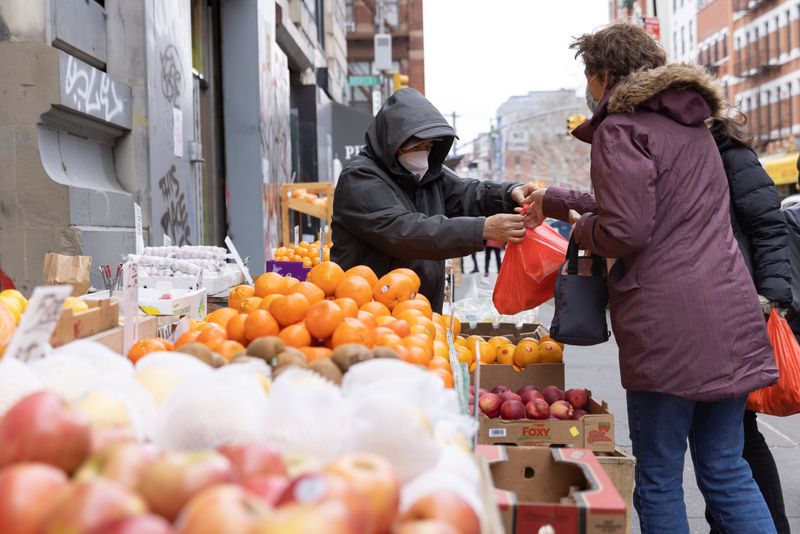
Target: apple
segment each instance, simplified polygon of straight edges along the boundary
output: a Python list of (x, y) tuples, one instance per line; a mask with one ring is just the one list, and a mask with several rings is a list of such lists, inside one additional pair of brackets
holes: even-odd
[(50, 464), (60, 468), (69, 474), (79, 467), (90, 454), (91, 446), (91, 427), (88, 419), (54, 393), (44, 391), (32, 394), (17, 402), (6, 414), (0, 422), (0, 467), (19, 462), (40, 462)]
[(99, 427), (93, 426), (91, 430), (91, 454), (96, 453), (111, 445), (119, 443), (128, 443), (137, 442), (137, 438), (132, 429), (128, 427)]
[(145, 502), (137, 495), (114, 481), (99, 478), (94, 480), (75, 483), (67, 488), (54, 503), (41, 531), (42, 534), (59, 534), (75, 532), (89, 532), (119, 518), (144, 514), (148, 510)]
[(451, 524), (461, 534), (480, 534), (480, 521), (475, 511), (460, 497), (451, 491), (441, 491), (429, 495), (414, 502), (402, 516), (400, 522), (403, 523), (424, 520), (438, 520)]
[(288, 477), (276, 475), (262, 475), (249, 478), (243, 483), (243, 487), (259, 497), (270, 506), (274, 506), (288, 487), (291, 481)]
[(500, 414), (501, 418), (505, 420), (513, 420), (524, 419), (526, 416), (526, 409), (524, 404), (518, 400), (511, 399), (506, 401), (501, 405)]
[(28, 534), (37, 534), (53, 503), (56, 494), (67, 485), (67, 478), (63, 471), (50, 465), (38, 463), (18, 463), (5, 468), (0, 473), (0, 532), (5, 533)]
[(519, 395), (514, 392), (509, 390), (498, 394), (504, 401), (511, 400), (523, 401)]
[(589, 397), (588, 392), (584, 389), (574, 388), (566, 391), (565, 396), (565, 400), (569, 402), (575, 409), (584, 409), (588, 405)]
[(287, 477), (288, 473), (280, 452), (275, 449), (263, 445), (253, 444), (229, 444), (219, 447), (218, 451), (230, 461), (235, 478), (238, 482), (242, 482), (252, 477), (257, 476), (273, 475)]
[(336, 502), (344, 504), (349, 512), (351, 521), (360, 528), (359, 532), (366, 533), (371, 511), (368, 501), (362, 497), (348, 481), (343, 477), (333, 473), (307, 473), (293, 480), (277, 502), (278, 506), (290, 504), (309, 505), (319, 505), (330, 502)]
[(400, 486), (397, 475), (392, 465), (383, 458), (376, 455), (363, 453), (343, 456), (328, 466), (324, 471), (338, 475), (345, 479), (350, 485), (368, 504), (370, 518), (368, 524), (367, 532), (375, 534), (382, 534), (388, 531), (398, 513), (400, 498)]
[(544, 399), (536, 398), (525, 404), (527, 418), (535, 420), (544, 420), (549, 418), (550, 414), (550, 407)]
[(541, 399), (543, 402), (545, 399), (541, 392), (535, 389), (529, 389), (524, 392), (521, 396), (521, 401), (526, 404), (536, 399)]
[(587, 413), (585, 410), (581, 409), (574, 409), (571, 418), (573, 420), (579, 420), (583, 418)]
[(254, 534), (364, 534), (366, 531), (363, 525), (359, 526), (352, 513), (344, 502), (334, 500), (315, 505), (309, 504), (289, 504), (275, 510), (251, 532)]
[(495, 418), (500, 414), (500, 410), (503, 400), (497, 394), (491, 393), (487, 393), (479, 397), (479, 405), (480, 409), (488, 418)]
[(493, 393), (497, 395), (499, 395), (504, 392), (509, 391), (510, 391), (510, 388), (504, 385), (498, 385), (492, 389), (491, 393)]
[(193, 497), (182, 510), (175, 525), (175, 529), (178, 534), (248, 534), (265, 519), (271, 510), (260, 498), (238, 485), (224, 484), (214, 486), (204, 490)]
[(136, 489), (141, 476), (146, 467), (157, 460), (159, 455), (155, 449), (146, 445), (138, 443), (117, 443), (109, 446), (91, 456), (76, 473), (74, 477), (75, 481), (83, 481), (101, 477), (111, 479), (132, 490)]
[(565, 400), (565, 393), (559, 388), (555, 386), (547, 386), (542, 392), (544, 399), (551, 405), (557, 401), (561, 401)]
[(117, 519), (103, 525), (97, 529), (92, 530), (90, 534), (175, 534), (175, 532), (168, 522), (162, 518), (156, 515), (146, 514), (147, 515), (128, 516)]
[(399, 524), (392, 532), (392, 534), (459, 534), (459, 532), (452, 524), (439, 520), (423, 520), (421, 521), (413, 521)]
[(538, 389), (534, 386), (530, 384), (529, 384), (522, 387), (518, 390), (517, 389), (517, 393), (521, 398), (527, 391), (531, 390), (535, 390), (538, 391)]
[(208, 487), (233, 481), (233, 469), (228, 459), (215, 451), (199, 451), (186, 453), (173, 453), (165, 455), (145, 467), (139, 482), (138, 491), (147, 502), (151, 510), (170, 521), (174, 521), (182, 508), (192, 497)]
[(563, 420), (567, 420), (571, 418), (573, 414), (573, 408), (567, 401), (563, 400), (558, 400), (550, 405), (550, 411), (551, 415), (558, 419)]

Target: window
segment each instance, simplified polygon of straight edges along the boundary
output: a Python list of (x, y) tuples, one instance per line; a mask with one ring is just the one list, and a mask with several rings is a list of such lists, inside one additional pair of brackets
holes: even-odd
[(677, 10), (677, 0), (673, 0), (673, 12), (674, 14)]
[(727, 45), (728, 41), (728, 36), (726, 35), (725, 34), (722, 38), (723, 54), (722, 58), (728, 57), (728, 49)]
[(681, 26), (680, 33), (681, 51), (681, 55), (685, 55), (685, 28)]
[(780, 56), (781, 51), (780, 34), (779, 19), (777, 15), (775, 18), (775, 35), (774, 39), (775, 47), (775, 55), (776, 57)]
[(693, 46), (694, 33), (693, 30), (693, 21), (690, 20), (689, 23), (688, 31), (689, 37), (688, 35), (689, 43), (690, 50)]
[(789, 136), (792, 132), (792, 128), (794, 124), (793, 109), (793, 101), (791, 88), (791, 84), (786, 86), (787, 104), (787, 114), (788, 120)]
[(678, 46), (677, 31), (673, 31), (673, 54), (676, 58), (678, 54)]
[(791, 36), (793, 29), (790, 16), (790, 11), (787, 10), (786, 13), (787, 27), (786, 31), (787, 37), (787, 53), (790, 53), (792, 49), (792, 36)]
[(519, 156), (515, 156), (514, 158), (514, 162), (516, 166), (519, 166), (521, 163), (521, 157)]

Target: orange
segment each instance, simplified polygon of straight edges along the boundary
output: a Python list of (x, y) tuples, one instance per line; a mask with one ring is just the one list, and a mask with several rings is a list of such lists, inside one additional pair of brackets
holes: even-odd
[(393, 348), (402, 343), (402, 338), (392, 332), (393, 333), (387, 333), (379, 336), (376, 345), (386, 347), (391, 347)]
[(418, 310), (412, 309), (408, 309), (401, 312), (393, 316), (400, 320), (404, 320), (411, 325), (416, 324), (417, 319), (424, 318), (424, 315)]
[(242, 343), (246, 343), (245, 334), (245, 324), (249, 314), (241, 313), (228, 322), (226, 331), (228, 339)]
[(168, 349), (164, 339), (155, 337), (156, 338), (143, 338), (136, 341), (129, 351), (128, 358), (131, 362), (135, 363), (144, 356), (152, 352), (169, 350)]
[(300, 322), (305, 318), (311, 306), (309, 300), (301, 293), (290, 293), (290, 294), (282, 296), (274, 300), (270, 305), (269, 312), (276, 321), (283, 327)]
[(212, 348), (218, 343), (227, 339), (226, 329), (215, 323), (207, 323), (209, 324), (202, 328), (196, 340), (200, 343), (204, 344), (210, 348)]
[(261, 337), (274, 336), (279, 333), (279, 326), (277, 322), (268, 311), (259, 309), (249, 314), (245, 322), (244, 335), (247, 342)]
[(374, 341), (371, 332), (365, 324), (357, 319), (351, 318), (345, 318), (343, 322), (337, 327), (332, 336), (332, 344), (334, 348), (344, 344), (351, 343), (358, 343), (363, 344), (369, 347), (373, 347)]
[(199, 329), (207, 324), (205, 320), (200, 320), (190, 319), (190, 331), (193, 331)]
[(425, 353), (429, 361), (433, 356), (433, 344), (431, 340), (425, 336), (412, 334), (403, 339), (403, 345), (410, 349), (412, 347), (417, 347), (425, 351)]
[(541, 363), (563, 363), (563, 350), (555, 341), (547, 340), (539, 343), (539, 352)]
[(379, 302), (375, 301), (370, 301), (360, 307), (360, 310), (368, 312), (372, 314), (376, 317), (386, 316), (390, 316), (391, 314), (390, 310), (383, 304)]
[(443, 327), (438, 323), (434, 323), (435, 333), (435, 339), (442, 341), (446, 341), (447, 337), (445, 328)]
[(244, 299), (255, 296), (255, 290), (252, 286), (244, 285), (239, 285), (232, 289), (228, 298), (228, 306), (237, 310), (239, 310)]
[(341, 309), (335, 302), (324, 300), (313, 304), (309, 309), (305, 317), (305, 325), (309, 332), (314, 338), (323, 339), (332, 335), (335, 330), (344, 320), (344, 315)]
[(433, 342), (435, 338), (435, 331), (432, 330), (427, 326), (423, 324), (416, 324), (410, 327), (410, 334), (417, 334), (425, 336)]
[(410, 299), (414, 292), (414, 282), (406, 275), (395, 273), (389, 273), (379, 279), (378, 283), (373, 287), (374, 299), (388, 307), (391, 311), (399, 302)]
[(274, 272), (261, 274), (256, 280), (254, 289), (255, 295), (262, 298), (272, 294), (281, 294), (285, 293), (289, 286), (287, 280), (279, 274)]
[(448, 327), (445, 323), (442, 315), (436, 312), (433, 312), (431, 318), (435, 323), (439, 324), (443, 327)]
[(324, 347), (300, 347), (299, 350), (304, 353), (309, 363), (319, 359), (326, 358), (330, 357), (332, 353), (331, 349)]
[(359, 308), (373, 299), (373, 291), (367, 280), (362, 277), (353, 275), (345, 279), (335, 290), (335, 294), (336, 298), (350, 298), (354, 300)]
[(225, 328), (229, 320), (234, 317), (239, 313), (237, 309), (232, 308), (228, 307), (224, 307), (214, 311), (210, 313), (206, 316), (205, 321), (215, 323)]
[(298, 282), (287, 291), (287, 295), (299, 293), (306, 297), (311, 305), (312, 304), (325, 299), (325, 292), (315, 285), (309, 282)]
[(396, 335), (393, 330), (385, 326), (378, 326), (373, 329), (373, 335), (376, 340), (387, 334)]
[(423, 366), (427, 366), (431, 358), (429, 354), (423, 349), (421, 347), (404, 345), (406, 349), (406, 354), (403, 358), (406, 362), (414, 364)]
[(245, 313), (250, 313), (250, 312), (260, 308), (260, 306), (263, 300), (261, 297), (254, 296), (244, 299), (240, 307), (240, 312)]
[(370, 267), (363, 265), (359, 265), (350, 269), (345, 272), (345, 277), (355, 276), (359, 276), (365, 279), (370, 283), (370, 287), (374, 287), (377, 282), (378, 282), (378, 278), (374, 272)]
[(429, 302), (415, 297), (414, 299), (405, 301), (398, 303), (392, 311), (393, 316), (397, 316), (401, 313), (406, 310), (414, 309), (420, 311), (425, 318), (432, 319), (432, 310)]
[(466, 340), (466, 348), (467, 348), (474, 353), (476, 350), (476, 344), (484, 343), (486, 341), (482, 337), (475, 335), (471, 335)]
[[(461, 324), (459, 319), (456, 316), (453, 320), (454, 324), (454, 335), (457, 336), (461, 333)], [(451, 315), (443, 315), (442, 317), (443, 321), (443, 325), (446, 329), (450, 329)]]
[(532, 338), (523, 338), (517, 344), (514, 355), (514, 364), (521, 369), (524, 369), (527, 365), (532, 364), (540, 363), (539, 346), (537, 341)]
[(401, 343), (390, 347), (398, 354), (398, 355), (403, 361), (408, 361), (410, 354), (408, 350), (405, 346)]
[(400, 337), (404, 338), (410, 335), (410, 326), (408, 322), (401, 319), (399, 319), (387, 325), (390, 328)]
[(304, 258), (302, 261), (304, 269), (305, 268), (312, 268), (314, 264), (313, 262), (314, 261), (309, 258)]
[(486, 341), (496, 348), (506, 345), (511, 344), (511, 342), (508, 338), (500, 336), (495, 336)]
[(288, 346), (297, 348), (311, 345), (311, 335), (303, 323), (298, 323), (285, 327), (277, 336)]
[(452, 374), (449, 370), (440, 368), (436, 368), (431, 370), (431, 372), (438, 376), (444, 384), (445, 388), (453, 388), (454, 384), (454, 378)]
[(370, 330), (374, 330), (377, 326), (376, 321), (376, 317), (371, 313), (359, 310), (357, 314), (356, 318), (366, 325)]
[(433, 346), (434, 357), (435, 356), (441, 357), (447, 359), (449, 358), (449, 352), (447, 343), (442, 341), (434, 341)]
[(487, 342), (480, 342), (478, 352), (479, 350), (481, 364), (491, 364), (495, 363), (497, 352), (496, 347), (492, 345)]
[(414, 299), (419, 300), (421, 300), (430, 304), (430, 300), (423, 294), (421, 293), (417, 293), (414, 295)]
[(412, 281), (413, 285), (413, 291), (414, 293), (418, 292), (421, 285), (421, 281), (419, 277), (413, 270), (406, 268), (399, 268), (389, 272), (389, 274), (399, 274), (403, 275), (407, 277)]
[(562, 350), (562, 352), (565, 348), (565, 344), (564, 344), (553, 339), (548, 335), (543, 335), (539, 340), (540, 344), (545, 341), (551, 341), (557, 344)]
[(457, 354), (458, 360), (462, 363), (466, 364), (469, 366), (473, 364), (475, 358), (472, 352), (465, 347), (458, 344), (455, 348)]
[(188, 331), (181, 335), (175, 344), (175, 347), (178, 348), (188, 343), (195, 342), (197, 338), (202, 332), (198, 330)]
[(287, 287), (286, 291), (288, 292), (289, 288), (290, 289), (295, 285), (299, 283), (299, 280), (291, 276), (288, 276), (284, 277), (285, 281), (286, 281)]
[(346, 297), (344, 298), (336, 298), (334, 301), (341, 309), (345, 317), (356, 318), (359, 308), (355, 301), (351, 298)]
[(450, 370), (450, 364), (449, 360), (439, 356), (434, 356), (428, 364), (428, 369), (443, 369)]
[(213, 351), (221, 355), (226, 362), (228, 362), (238, 355), (245, 353), (246, 349), (242, 344), (237, 341), (229, 340), (225, 340), (214, 346)]
[(516, 350), (516, 346), (510, 344), (504, 345), (497, 348), (496, 363), (500, 364), (509, 365), (514, 364), (514, 355)]
[(274, 293), (266, 296), (262, 298), (259, 307), (260, 309), (269, 310), (269, 307), (273, 301), (285, 295), (278, 293)]
[(317, 265), (310, 270), (307, 275), (307, 281), (314, 284), (324, 291), (326, 296), (332, 296), (337, 288), (345, 278), (345, 273), (339, 265), (328, 260)]
[(380, 327), (384, 326), (389, 327), (389, 325), (397, 321), (397, 319), (396, 319), (390, 315), (388, 316), (380, 316), (376, 317), (376, 324), (379, 328)]
[(454, 341), (455, 344), (458, 345), (462, 346), (466, 348), (467, 344), (466, 339), (460, 336), (457, 336)]

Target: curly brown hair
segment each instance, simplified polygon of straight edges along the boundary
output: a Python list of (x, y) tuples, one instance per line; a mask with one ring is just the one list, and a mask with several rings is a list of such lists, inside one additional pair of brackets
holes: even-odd
[(608, 86), (611, 87), (631, 73), (639, 70), (656, 68), (665, 65), (667, 61), (666, 53), (658, 42), (645, 32), (643, 28), (627, 23), (613, 23), (593, 33), (585, 34), (578, 37), (570, 44), (569, 48), (576, 50), (575, 57), (581, 57), (585, 65), (586, 73), (593, 76), (607, 70), (609, 77)]

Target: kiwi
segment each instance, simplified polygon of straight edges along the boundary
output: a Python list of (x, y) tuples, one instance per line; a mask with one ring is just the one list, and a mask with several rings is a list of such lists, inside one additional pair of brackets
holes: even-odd
[(221, 355), (219, 353), (213, 352), (211, 356), (212, 361), (210, 365), (216, 368), (221, 367), (227, 364), (227, 360)]
[(376, 347), (372, 351), (374, 358), (380, 358), (387, 359), (385, 358), (394, 359), (401, 359), (397, 352), (390, 348), (386, 347)]
[(289, 369), (294, 369), (300, 367), (305, 367), (303, 366), (299, 366), (291, 364), (287, 364), (287, 365), (278, 366), (273, 370), (272, 375), (273, 380), (277, 378), (279, 376), (285, 371)]
[(188, 343), (178, 348), (177, 351), (190, 355), (198, 359), (211, 366), (216, 367), (214, 357), (215, 353), (204, 344), (196, 342)]
[(343, 373), (347, 372), (351, 366), (356, 364), (373, 358), (372, 351), (364, 345), (356, 344), (346, 344), (338, 347), (334, 350), (331, 356), (331, 360), (336, 364)]
[(339, 367), (328, 358), (321, 358), (311, 362), (307, 367), (337, 385), (341, 384), (343, 374)]
[(292, 348), (288, 348), (283, 351), (267, 362), (269, 364), (275, 369), (286, 366), (302, 367), (306, 367), (308, 362), (306, 356), (299, 350)]
[(268, 337), (264, 337), (253, 340), (247, 347), (246, 355), (257, 357), (265, 361), (269, 364), (274, 357), (285, 350), (286, 348), (283, 342), (278, 337), (270, 336)]

